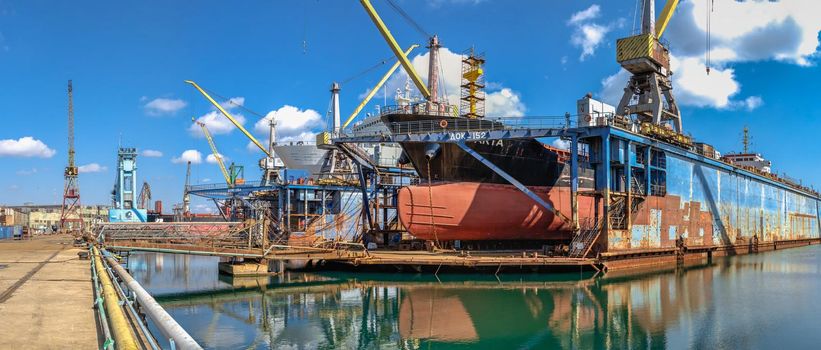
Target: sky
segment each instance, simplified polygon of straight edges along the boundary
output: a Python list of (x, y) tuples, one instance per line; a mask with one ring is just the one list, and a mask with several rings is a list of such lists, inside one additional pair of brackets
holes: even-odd
[[(152, 1), (126, 2), (96, 1), (0, 1), (0, 75), (5, 86), (0, 90), (0, 204), (60, 203), (67, 156), (67, 80), (73, 79), (76, 159), (81, 171), (79, 180), (83, 204), (109, 204), (116, 171), (116, 153), (119, 145), (138, 148), (138, 181), (150, 183), (154, 200), (162, 200), (166, 209), (181, 201), (187, 159), (192, 161), (192, 183), (218, 183), (222, 177), (206, 140), (192, 118), (207, 124), (223, 157), (244, 166), (247, 180), (261, 176), (256, 163), (263, 153), (249, 146), (249, 141), (184, 80), (192, 80), (221, 96), (220, 100), (258, 138), (265, 140), (267, 118), (277, 119), (279, 141), (309, 140), (327, 125), (331, 82), (343, 82), (340, 106), (345, 117), (394, 62), (391, 52), (358, 1)], [(711, 12), (706, 1), (682, 1), (663, 37), (671, 47), (674, 93), (682, 110), (684, 131), (726, 153), (740, 150), (742, 127), (749, 126), (754, 150), (772, 160), (774, 170), (821, 188), (820, 156), (821, 108), (815, 106), (821, 73), (818, 67), (821, 2), (813, 0), (753, 1), (717, 0)], [(486, 55), (487, 115), (520, 118), (557, 115), (575, 111), (576, 100), (588, 93), (616, 105), (628, 77), (615, 60), (615, 40), (630, 35), (638, 25), (636, 0), (602, 1), (394, 0), (422, 29), (414, 27), (384, 0), (371, 0), (402, 47), (427, 42), (425, 33), (440, 35), (445, 92), (452, 101), (458, 96), (459, 55), (472, 47)], [(407, 81), (400, 68), (374, 100), (381, 102)], [(427, 73), (427, 54), (419, 48), (410, 55), (421, 76)], [(706, 18), (711, 18), (711, 74), (706, 74)], [(210, 211), (208, 203), (196, 202), (194, 211)], [(364, 111), (375, 111), (374, 101)], [(665, 2), (656, 1), (659, 12)]]

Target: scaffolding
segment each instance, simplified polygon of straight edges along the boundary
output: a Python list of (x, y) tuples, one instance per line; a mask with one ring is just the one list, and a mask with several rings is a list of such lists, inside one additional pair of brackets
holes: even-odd
[(484, 106), (485, 96), (484, 88), (485, 88), (483, 67), (485, 60), (482, 54), (477, 54), (472, 47), (468, 54), (462, 59), (461, 86), (460, 108), (463, 117), (470, 118), (482, 118), (485, 114), (485, 110)]

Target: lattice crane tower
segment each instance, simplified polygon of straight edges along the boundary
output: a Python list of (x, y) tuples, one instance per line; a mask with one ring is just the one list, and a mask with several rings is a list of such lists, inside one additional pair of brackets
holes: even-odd
[(73, 98), (72, 80), (68, 80), (68, 164), (65, 169), (64, 174), (64, 191), (60, 223), (60, 232), (83, 232), (84, 226), (81, 214), (80, 193), (78, 181), (78, 168), (75, 164), (74, 131)]

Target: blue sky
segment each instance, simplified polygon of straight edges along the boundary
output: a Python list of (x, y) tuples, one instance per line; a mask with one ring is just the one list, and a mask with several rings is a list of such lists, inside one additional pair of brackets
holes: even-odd
[[(392, 54), (357, 1), (210, 1), (190, 2), (16, 1), (0, 0), (0, 76), (5, 84), (0, 95), (2, 126), (0, 130), (0, 204), (57, 203), (61, 196), (66, 158), (66, 81), (73, 78), (77, 165), (89, 165), (79, 178), (84, 204), (107, 204), (114, 181), (117, 144), (161, 152), (161, 157), (139, 157), (139, 181), (149, 181), (155, 198), (163, 200), (166, 208), (180, 201), (186, 165), (171, 161), (187, 150), (199, 150), (204, 160), (191, 168), (194, 182), (217, 182), (222, 178), (216, 165), (204, 161), (210, 152), (206, 141), (190, 128), (192, 116), (210, 122), (221, 154), (246, 167), (246, 178), (256, 179), (259, 152), (248, 149), (248, 140), (215, 115), (209, 104), (183, 80), (190, 79), (263, 115), (273, 114), (284, 127), (282, 138), (299, 139), (321, 128), (328, 107), (330, 82), (345, 80)], [(705, 1), (683, 1), (665, 36), (672, 45), (675, 92), (681, 104), (685, 131), (725, 152), (738, 151), (742, 126), (750, 125), (755, 149), (773, 161), (775, 169), (819, 187), (821, 179), (815, 162), (821, 155), (817, 134), (821, 127), (821, 108), (814, 106), (821, 75), (817, 50), (821, 20), (817, 2), (719, 2), (712, 13), (713, 71), (708, 77), (703, 70)], [(575, 101), (588, 92), (609, 101), (622, 90), (624, 77), (615, 61), (615, 39), (629, 35), (634, 25), (635, 1), (552, 1), (450, 0), (426, 1), (394, 0), (428, 32), (437, 33), (446, 49), (459, 53), (473, 46), (487, 55), (486, 78), (491, 84), (492, 114), (513, 116), (558, 115), (575, 110)], [(380, 0), (372, 0), (402, 46), (425, 42), (425, 38)], [(362, 95), (389, 67), (385, 65), (342, 86), (341, 112), (347, 116)], [(260, 117), (234, 107), (252, 131)], [(405, 80), (396, 75), (389, 84), (392, 89)], [(444, 54), (443, 66), (449, 57), (458, 61), (458, 55)]]

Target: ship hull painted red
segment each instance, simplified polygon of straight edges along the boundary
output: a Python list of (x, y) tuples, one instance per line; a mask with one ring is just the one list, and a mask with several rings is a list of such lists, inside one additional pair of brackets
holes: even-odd
[[(422, 185), (404, 187), (399, 192), (398, 199), (399, 219), (409, 233), (420, 239), (445, 241), (454, 240), (543, 240), (569, 239), (572, 235), (572, 229), (570, 224), (538, 205), (526, 195), (511, 185), (470, 182), (458, 182), (456, 183), (435, 183), (430, 186)], [(569, 218), (571, 216), (570, 187), (534, 187), (529, 188)], [(580, 221), (595, 216), (595, 201), (589, 196), (578, 196)]]

